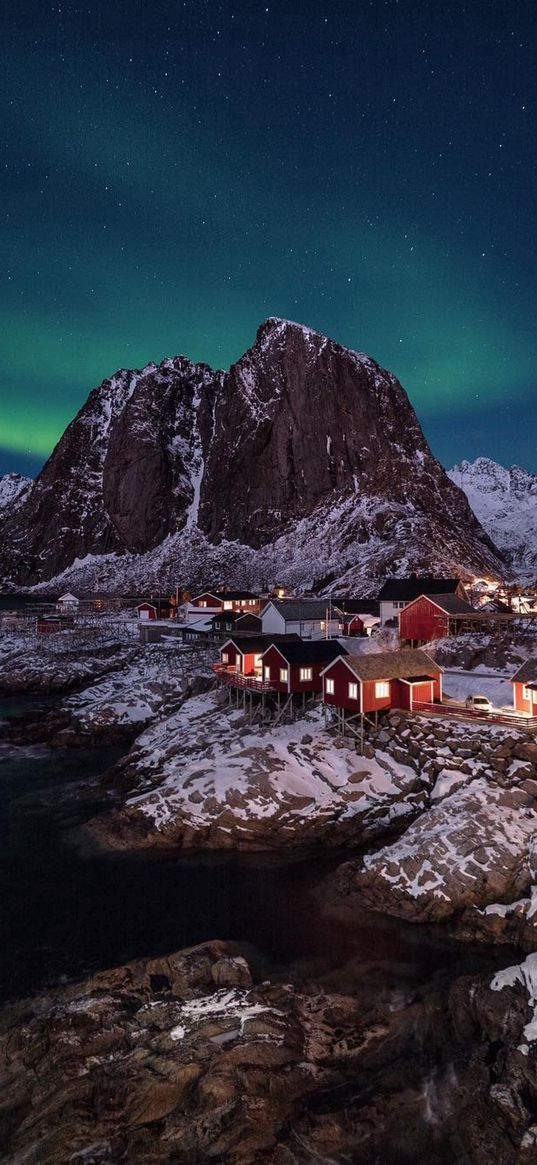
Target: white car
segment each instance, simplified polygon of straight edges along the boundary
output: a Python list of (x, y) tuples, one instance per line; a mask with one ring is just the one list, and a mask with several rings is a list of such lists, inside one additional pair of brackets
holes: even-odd
[(469, 694), (465, 701), (465, 708), (476, 711), (489, 713), (493, 711), (493, 706), (489, 698), (482, 694)]

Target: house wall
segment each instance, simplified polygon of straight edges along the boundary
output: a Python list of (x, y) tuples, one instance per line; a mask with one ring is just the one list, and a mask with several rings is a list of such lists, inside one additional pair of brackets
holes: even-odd
[(401, 611), (406, 605), (403, 601), (383, 601), (380, 602), (380, 620), (381, 624), (384, 624), (390, 620), (398, 617)]
[(189, 606), (197, 609), (199, 614), (199, 608), (216, 613), (223, 609), (224, 603), (220, 600), (219, 600), (209, 593), (205, 593), (192, 600)]
[[(288, 683), (283, 683), (280, 679), (280, 669), (285, 667), (289, 669), (288, 663), (275, 647), (272, 646), (264, 653), (262, 661), (263, 667), (270, 667), (270, 683), (275, 690), (284, 693), (288, 693)], [(264, 671), (263, 678), (265, 678)]]
[(359, 615), (354, 615), (351, 620), (350, 620), (343, 625), (343, 634), (349, 636), (359, 636), (363, 635), (365, 630), (364, 625)]
[[(220, 662), (225, 663), (225, 666), (232, 668), (237, 666), (237, 662), (241, 663), (241, 656), (237, 649), (231, 644), (224, 644), (220, 649), (219, 656), (220, 654)], [(228, 661), (226, 664), (222, 658), (223, 654), (228, 654)]]
[(428, 597), (422, 596), (404, 608), (399, 615), (400, 636), (401, 640), (417, 643), (425, 643), (436, 638), (442, 638), (448, 634), (448, 618)]
[[(357, 712), (361, 711), (360, 698), (360, 681), (341, 660), (336, 660), (325, 672), (323, 679), (323, 700), (327, 705)], [(348, 693), (348, 683), (356, 682), (358, 687), (358, 700), (351, 700)], [(334, 694), (332, 695), (326, 692), (326, 679), (334, 679)]]
[(412, 706), (414, 707), (419, 703), (430, 703), (434, 702), (435, 694), (435, 685), (434, 681), (428, 681), (420, 684), (407, 685), (412, 694)]
[(269, 604), (262, 615), (262, 634), (281, 634), (285, 632), (285, 621), (276, 608)]
[(378, 697), (375, 693), (376, 683), (381, 681), (368, 680), (363, 682), (363, 710), (365, 713), (385, 710), (394, 707), (402, 707), (401, 700), (400, 686), (397, 681), (386, 681), (389, 685), (389, 694), (385, 697)]
[(514, 699), (514, 706), (519, 713), (537, 716), (537, 691), (530, 691), (531, 699), (524, 699), (523, 692), (525, 685), (517, 682), (513, 685), (514, 691), (513, 695)]
[(147, 619), (153, 620), (156, 619), (156, 611), (155, 607), (149, 604), (141, 604), (137, 609), (138, 615), (140, 619), (148, 620)]

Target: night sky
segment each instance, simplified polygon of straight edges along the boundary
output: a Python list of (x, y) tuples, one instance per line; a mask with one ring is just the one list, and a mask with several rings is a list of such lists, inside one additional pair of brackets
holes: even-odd
[(141, 0), (50, 4), (45, 0), (20, 0), (2, 8), (0, 83), (4, 106), (3, 137), (0, 470), (35, 472), (92, 387), (119, 367), (135, 367), (179, 353), (225, 368), (253, 342), (258, 324), (268, 315), (289, 316), (373, 356), (398, 376), (411, 397), (435, 453), (445, 464), (482, 454), (537, 471), (536, 184), (537, 12), (535, 0), (329, 0), (228, 0)]

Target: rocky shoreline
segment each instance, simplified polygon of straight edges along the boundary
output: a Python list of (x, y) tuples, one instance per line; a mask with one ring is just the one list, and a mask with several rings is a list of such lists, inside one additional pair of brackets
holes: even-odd
[(397, 992), (360, 987), (349, 993), (323, 984), (259, 981), (244, 951), (236, 945), (213, 941), (158, 959), (138, 960), (74, 985), (5, 1007), (0, 1014), (0, 1068), (3, 1159), (15, 1165), (121, 1162), (137, 1165), (190, 1165), (194, 1162), (224, 1162), (235, 1165), (309, 1165), (321, 1161), (433, 1165), (463, 1160), (472, 1165), (528, 1165), (535, 1160), (537, 1084), (532, 963), (447, 984), (448, 1008), (440, 1007), (438, 987), (416, 990), (402, 1001)]

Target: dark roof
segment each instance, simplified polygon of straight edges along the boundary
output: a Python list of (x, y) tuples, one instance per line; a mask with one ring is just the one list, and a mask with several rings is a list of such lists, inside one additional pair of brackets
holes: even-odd
[(257, 630), (261, 632), (262, 625), (262, 621), (259, 616), (248, 612), (242, 614), (237, 612), (235, 615), (237, 632), (249, 629), (253, 631)]
[(347, 654), (347, 649), (334, 640), (310, 640), (306, 641), (277, 642), (269, 645), (277, 648), (288, 663), (295, 664), (324, 662), (328, 663), (339, 656)]
[(348, 654), (344, 661), (354, 674), (363, 680), (387, 680), (394, 679), (427, 678), (439, 674), (442, 670), (426, 652), (420, 649), (393, 652), (367, 653), (358, 655)]
[(326, 618), (326, 612), (330, 610), (330, 600), (307, 599), (299, 600), (283, 600), (271, 599), (269, 601), (287, 621), (293, 621), (322, 620)]
[(370, 614), (378, 617), (380, 611), (380, 605), (378, 599), (367, 599), (337, 598), (332, 598), (332, 605), (339, 611), (346, 614)]
[(537, 657), (533, 657), (524, 662), (512, 678), (512, 682), (520, 682), (529, 685), (537, 682)]
[(417, 597), (423, 597), (430, 598), (434, 604), (448, 614), (463, 614), (467, 613), (474, 614), (476, 613), (475, 609), (465, 600), (460, 598), (455, 594), (435, 594), (433, 595), (421, 595)]
[(232, 642), (237, 649), (242, 653), (251, 653), (262, 654), (273, 642), (278, 644), (290, 641), (301, 643), (300, 635), (294, 634), (286, 636), (282, 635), (266, 634), (265, 635), (251, 636), (230, 635), (229, 639), (225, 642)]
[(214, 625), (220, 622), (225, 622), (234, 624), (239, 617), (239, 613), (229, 610), (223, 610), (212, 616), (210, 621)]
[(378, 597), (379, 601), (410, 601), (422, 595), (445, 595), (455, 593), (462, 580), (458, 578), (437, 578), (425, 576), (419, 577), (393, 578), (387, 579), (380, 591)]

